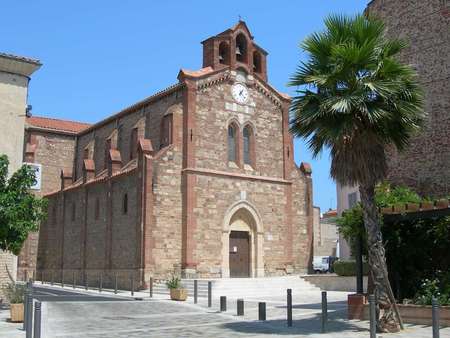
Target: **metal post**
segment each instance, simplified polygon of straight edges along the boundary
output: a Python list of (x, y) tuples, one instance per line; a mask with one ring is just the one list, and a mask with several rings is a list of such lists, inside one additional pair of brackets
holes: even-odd
[(149, 288), (150, 296), (152, 299), (153, 295), (153, 279), (154, 278), (150, 277), (150, 283)]
[(194, 280), (194, 304), (197, 304), (198, 300), (198, 281), (196, 280)]
[(237, 316), (244, 316), (244, 300), (242, 299), (238, 299), (237, 302)]
[(32, 293), (29, 293), (27, 300), (26, 310), (25, 314), (26, 324), (25, 328), (26, 332), (26, 338), (32, 338), (33, 320), (33, 298)]
[(32, 275), (32, 280), (35, 281), (35, 270), (33, 270)]
[(99, 291), (101, 294), (102, 290), (102, 273), (100, 273), (99, 280)]
[(45, 272), (41, 271), (41, 284), (44, 284), (44, 273)]
[(263, 321), (267, 320), (266, 319), (266, 303), (264, 302), (259, 302), (258, 305), (258, 320)]
[(357, 251), (355, 256), (356, 260), (356, 273), (357, 293), (359, 294), (363, 294), (363, 262), (362, 257), (363, 243), (364, 242), (360, 234), (357, 238)]
[(118, 288), (117, 285), (118, 287), (117, 273), (115, 273), (115, 286), (114, 293), (117, 294), (117, 290)]
[(88, 273), (85, 273), (85, 290), (88, 290), (89, 289), (88, 280)]
[(40, 301), (36, 301), (35, 305), (34, 316), (34, 331), (33, 338), (41, 338), (41, 303)]
[(24, 280), (27, 281), (28, 279), (28, 270), (25, 270), (25, 276)]
[(52, 269), (51, 274), (51, 284), (53, 287), (54, 281), (54, 272)]
[(227, 309), (227, 305), (226, 296), (220, 296), (220, 310), (221, 312), (225, 312)]
[(291, 327), (292, 325), (292, 289), (287, 289), (287, 323), (288, 327)]
[(376, 304), (375, 297), (372, 293), (370, 296), (369, 294), (369, 306), (370, 326), (370, 338), (376, 338)]
[(28, 284), (27, 282), (27, 287), (24, 294), (24, 317), (22, 330), (26, 330), (26, 327), (28, 319), (28, 303), (29, 293)]
[(61, 287), (64, 288), (64, 270), (62, 270), (61, 273)]
[(208, 281), (208, 307), (212, 307), (212, 282), (210, 281)]
[(322, 328), (321, 326), (322, 331), (320, 332), (325, 333), (327, 329), (327, 319), (328, 315), (327, 310), (327, 293), (326, 291), (322, 291), (322, 321), (321, 319)]
[(73, 272), (73, 289), (75, 289), (76, 279), (76, 274), (74, 270)]
[(433, 334), (432, 337), (435, 338), (439, 338), (440, 335), (439, 330), (440, 322), (439, 324), (440, 319), (439, 312), (439, 304), (436, 298), (433, 297), (432, 300), (432, 330)]
[(134, 296), (134, 277), (132, 272), (131, 277), (131, 296)]

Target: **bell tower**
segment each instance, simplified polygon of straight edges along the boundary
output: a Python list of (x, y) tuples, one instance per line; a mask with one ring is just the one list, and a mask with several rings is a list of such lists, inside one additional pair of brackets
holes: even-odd
[(267, 82), (267, 64), (266, 62), (268, 53), (254, 42), (253, 37), (244, 21), (239, 21), (235, 26), (215, 36), (209, 38), (203, 41), (203, 67), (211, 67), (214, 69), (224, 68), (228, 67), (233, 70), (242, 69), (248, 73), (257, 77), (266, 82)]

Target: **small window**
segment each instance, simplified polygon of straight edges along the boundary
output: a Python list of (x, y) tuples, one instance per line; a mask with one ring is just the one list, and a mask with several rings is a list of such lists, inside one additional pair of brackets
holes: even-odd
[(237, 162), (237, 139), (236, 126), (233, 124), (228, 127), (228, 161)]
[(243, 144), (244, 150), (243, 148), (244, 156), (244, 164), (252, 165), (253, 163), (253, 146), (254, 148), (253, 141), (253, 133), (251, 127), (247, 125), (244, 129), (243, 132)]
[(137, 157), (138, 141), (138, 130), (137, 128), (133, 128), (131, 132), (130, 141), (130, 160), (131, 160)]
[(172, 114), (168, 114), (163, 117), (162, 122), (161, 131), (160, 148), (162, 148), (172, 144), (172, 128), (173, 116)]
[(100, 208), (100, 204), (98, 196), (95, 201), (95, 220), (98, 220), (99, 218)]
[(106, 168), (109, 160), (109, 153), (111, 149), (111, 140), (110, 138), (105, 141), (104, 164), (105, 169)]
[(71, 220), (74, 221), (75, 221), (76, 215), (76, 207), (75, 202), (72, 202), (72, 207)]
[(127, 214), (128, 210), (128, 195), (126, 194), (124, 194), (123, 199), (123, 206), (122, 210), (123, 214)]
[(83, 154), (83, 159), (89, 159), (89, 148), (85, 148)]

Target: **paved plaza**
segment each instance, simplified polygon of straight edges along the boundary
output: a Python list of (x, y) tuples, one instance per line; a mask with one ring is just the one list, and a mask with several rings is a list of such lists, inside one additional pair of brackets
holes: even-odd
[[(245, 317), (236, 317), (236, 300), (227, 300), (227, 312), (219, 312), (218, 296), (214, 298), (212, 309), (208, 308), (206, 298), (199, 298), (199, 304), (195, 305), (191, 299), (186, 302), (175, 302), (168, 300), (166, 296), (158, 296), (159, 299), (149, 299), (147, 294), (135, 292), (135, 296), (143, 300), (135, 300), (124, 292), (117, 296), (103, 293), (104, 298), (94, 291), (87, 292), (78, 290), (76, 294), (68, 289), (62, 293), (60, 289), (55, 292), (57, 301), (44, 302), (43, 313), (43, 338), (57, 337), (92, 338), (109, 337), (113, 338), (124, 337), (224, 337), (321, 337), (326, 338), (337, 337), (369, 337), (368, 322), (352, 321), (346, 320), (346, 293), (336, 292), (328, 292), (329, 321), (327, 334), (321, 334), (320, 309), (320, 293), (315, 293), (293, 296), (293, 327), (287, 328), (285, 299), (280, 297), (266, 298), (267, 308), (267, 321), (258, 321), (258, 299), (249, 299), (245, 301)], [(7, 323), (8, 311), (3, 308), (0, 312), (0, 337), (16, 338), (25, 336), (20, 324)], [(431, 337), (431, 326), (407, 326), (406, 330), (398, 334), (377, 336), (402, 338)], [(441, 329), (441, 337), (450, 337), (450, 328)], [(51, 297), (53, 290), (50, 288), (42, 290), (41, 295)], [(91, 301), (86, 295), (92, 295)]]

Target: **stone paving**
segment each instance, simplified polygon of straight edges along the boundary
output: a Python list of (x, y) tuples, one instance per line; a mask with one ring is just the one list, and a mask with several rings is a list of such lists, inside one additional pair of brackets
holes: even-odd
[[(199, 298), (199, 304), (194, 305), (192, 298), (185, 302), (175, 302), (167, 300), (165, 296), (150, 300), (147, 294), (135, 292), (135, 297), (142, 297), (142, 302), (125, 298), (127, 293), (123, 292), (120, 297), (122, 301), (111, 301), (111, 293), (105, 301), (81, 301), (44, 302), (43, 315), (43, 338), (59, 337), (90, 338), (109, 337), (113, 338), (124, 337), (212, 337), (216, 338), (225, 337), (321, 337), (325, 338), (358, 337), (369, 337), (367, 322), (345, 320), (346, 314), (346, 293), (332, 292), (328, 293), (329, 305), (328, 333), (320, 334), (320, 293), (297, 295), (293, 295), (293, 327), (288, 328), (286, 324), (286, 315), (285, 298), (278, 297), (266, 298), (267, 308), (267, 320), (263, 322), (256, 320), (258, 299), (245, 299), (245, 317), (236, 317), (236, 300), (227, 301), (228, 311), (223, 313), (218, 312), (219, 306), (218, 298), (214, 298), (213, 307), (208, 309), (206, 298)], [(2, 309), (0, 313), (0, 337), (16, 338), (25, 336), (20, 325), (5, 322), (9, 311)], [(412, 338), (431, 337), (431, 326), (407, 326), (406, 330), (399, 334), (379, 335), (378, 337)], [(450, 338), (450, 328), (443, 328), (441, 332), (441, 338)], [(92, 291), (86, 294), (97, 295), (99, 294)], [(84, 291), (79, 292), (86, 295)]]

